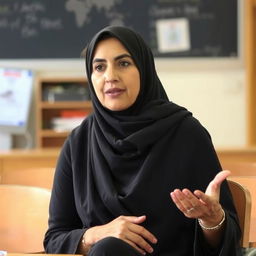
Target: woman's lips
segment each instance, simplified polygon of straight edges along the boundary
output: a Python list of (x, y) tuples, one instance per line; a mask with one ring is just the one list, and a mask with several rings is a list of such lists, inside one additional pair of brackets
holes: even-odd
[(125, 91), (124, 89), (116, 88), (110, 88), (112, 89), (107, 89), (109, 90), (105, 91), (105, 95), (106, 94), (111, 97), (116, 97), (120, 95)]

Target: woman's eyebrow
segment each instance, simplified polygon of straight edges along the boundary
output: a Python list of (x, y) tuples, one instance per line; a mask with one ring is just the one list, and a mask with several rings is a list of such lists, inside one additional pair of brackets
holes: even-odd
[[(122, 54), (120, 55), (119, 55), (115, 57), (114, 58), (115, 61), (126, 57), (133, 59), (132, 58), (129, 54)], [(93, 63), (100, 62), (106, 62), (106, 59), (100, 58), (95, 58), (94, 60), (93, 58)]]
[(118, 60), (126, 57), (131, 58), (133, 58), (128, 54), (122, 54), (114, 58), (114, 60)]

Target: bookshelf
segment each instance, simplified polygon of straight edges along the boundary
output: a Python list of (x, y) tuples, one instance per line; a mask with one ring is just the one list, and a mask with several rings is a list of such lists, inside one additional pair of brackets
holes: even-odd
[(92, 112), (92, 105), (89, 97), (87, 83), (86, 79), (84, 77), (80, 78), (68, 77), (52, 77), (48, 78), (39, 78), (37, 82), (36, 103), (37, 112), (36, 141), (37, 148), (58, 148), (62, 146), (64, 141), (72, 129), (74, 127), (78, 125), (82, 119)]
[(248, 128), (247, 132), (248, 136), (247, 142), (248, 146), (256, 146), (256, 0), (245, 0), (245, 15), (246, 49), (246, 58), (247, 80), (247, 120)]

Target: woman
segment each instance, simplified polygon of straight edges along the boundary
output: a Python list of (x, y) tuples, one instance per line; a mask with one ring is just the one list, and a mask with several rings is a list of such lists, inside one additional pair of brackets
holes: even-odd
[(222, 171), (209, 135), (197, 120), (184, 108), (170, 102), (156, 73), (152, 53), (140, 36), (128, 28), (120, 27), (107, 27), (95, 35), (86, 49), (86, 70), (94, 111), (84, 122), (71, 133), (63, 147), (56, 170), (50, 207), (49, 228), (46, 234), (44, 244), (47, 253), (79, 253), (92, 256), (99, 255), (146, 255), (174, 256), (193, 255), (197, 256), (208, 255), (233, 256), (240, 255), (239, 244), (240, 231), (230, 192), (225, 178), (229, 175), (229, 171)]

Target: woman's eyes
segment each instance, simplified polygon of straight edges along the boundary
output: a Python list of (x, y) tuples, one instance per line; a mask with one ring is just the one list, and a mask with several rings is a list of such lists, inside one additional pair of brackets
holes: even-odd
[(99, 71), (103, 71), (104, 67), (102, 64), (99, 64), (94, 67), (95, 70), (101, 72)]
[[(123, 68), (129, 67), (131, 64), (131, 62), (126, 60), (119, 60), (116, 64), (118, 67)], [(96, 72), (101, 72), (105, 70), (107, 67), (107, 65), (105, 64), (98, 64), (94, 66), (94, 70), (98, 71)]]
[(119, 65), (123, 67), (127, 67), (131, 65), (132, 64), (128, 61), (123, 60), (119, 62)]

